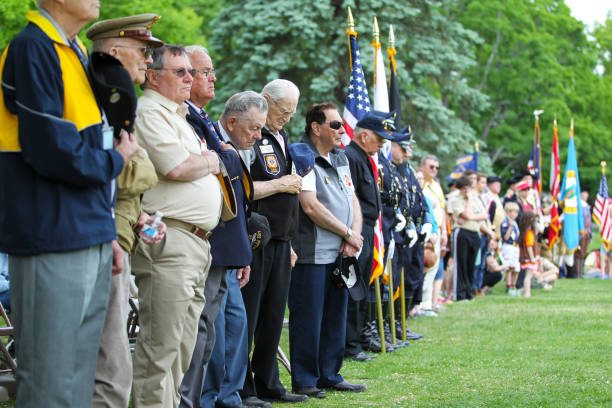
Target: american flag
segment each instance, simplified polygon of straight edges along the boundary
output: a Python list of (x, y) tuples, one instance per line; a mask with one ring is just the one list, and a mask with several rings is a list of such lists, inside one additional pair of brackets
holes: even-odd
[(599, 189), (597, 195), (592, 217), (595, 222), (599, 225), (602, 243), (608, 252), (612, 246), (612, 219), (611, 221), (612, 214), (609, 210), (609, 203), (607, 181), (605, 174), (602, 174)]
[(351, 75), (349, 83), (343, 116), (346, 132), (343, 136), (342, 145), (347, 145), (353, 137), (353, 131), (357, 123), (367, 112), (371, 111), (371, 106), (366, 83), (362, 67), (359, 49), (357, 43), (357, 32), (348, 30), (350, 57)]

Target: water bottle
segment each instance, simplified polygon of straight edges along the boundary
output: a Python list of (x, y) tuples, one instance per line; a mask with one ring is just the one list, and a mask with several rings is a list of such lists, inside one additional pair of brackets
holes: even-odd
[(163, 216), (162, 212), (158, 211), (155, 214), (153, 222), (150, 224), (145, 224), (142, 228), (139, 235), (143, 242), (147, 244), (152, 244), (159, 233), (161, 226), (161, 221)]

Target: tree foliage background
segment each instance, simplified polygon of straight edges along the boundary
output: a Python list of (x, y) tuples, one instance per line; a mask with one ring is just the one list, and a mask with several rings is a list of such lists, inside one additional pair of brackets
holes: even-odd
[[(558, 118), (562, 164), (565, 160), (570, 118), (574, 117), (577, 151), (582, 184), (596, 191), (599, 180), (599, 161), (607, 159), (612, 147), (612, 17), (590, 31), (571, 15), (563, 0), (412, 0), (405, 2), (386, 0), (325, 0), (317, 2), (290, 0), (170, 0), (134, 0), (130, 2), (107, 0), (102, 2), (101, 19), (154, 11), (163, 18), (153, 29), (155, 35), (170, 43), (199, 43), (210, 49), (217, 72), (217, 95), (208, 108), (213, 115), (221, 111), (225, 100), (233, 93), (248, 89), (259, 91), (270, 80), (281, 77), (294, 81), (300, 88), (301, 96), (297, 114), (290, 124), (290, 134), (295, 141), (302, 133), (305, 112), (310, 104), (327, 100), (334, 101), (342, 112), (349, 77), (346, 8), (352, 7), (367, 82), (372, 86), (372, 24), (374, 16), (378, 18), (384, 50), (388, 44), (387, 35), (390, 23), (394, 26), (403, 118), (414, 130), (417, 142), (417, 159), (427, 152), (440, 156), (443, 176), (453, 169), (456, 156), (473, 151), (475, 141), (480, 142), (480, 169), (506, 176), (526, 168), (533, 138), (533, 110), (544, 109), (541, 121), (544, 185), (548, 184), (549, 157), (554, 113)], [(23, 27), (25, 11), (36, 6), (34, 0), (1, 0), (0, 5), (0, 46), (4, 47), (13, 35)]]

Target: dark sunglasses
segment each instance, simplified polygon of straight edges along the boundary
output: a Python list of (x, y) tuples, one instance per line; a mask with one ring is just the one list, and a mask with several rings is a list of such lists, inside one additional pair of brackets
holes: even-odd
[(333, 121), (328, 123), (329, 127), (335, 130), (339, 130), (340, 128), (344, 126), (344, 125), (342, 121)]
[(439, 166), (430, 165), (429, 168), (432, 170), (439, 170)]
[(163, 70), (169, 70), (173, 72), (178, 78), (183, 78), (188, 72), (193, 78), (196, 74), (198, 70), (192, 69), (181, 68), (177, 69), (161, 68)]

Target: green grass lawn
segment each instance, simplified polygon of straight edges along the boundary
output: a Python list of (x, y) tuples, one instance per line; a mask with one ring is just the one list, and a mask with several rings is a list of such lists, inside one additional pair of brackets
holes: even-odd
[[(409, 321), (409, 327), (425, 335), (424, 339), (414, 342), (408, 347), (379, 357), (369, 363), (345, 362), (342, 373), (348, 381), (368, 384), (368, 390), (358, 394), (330, 392), (325, 400), (314, 400), (301, 404), (274, 404), (275, 407), (568, 407), (612, 407), (612, 280), (585, 279), (559, 281), (552, 292), (536, 291), (531, 299), (508, 297), (500, 285), (491, 294), (472, 302), (453, 304), (436, 318), (421, 318)], [(279, 365), (282, 382), (290, 388), (290, 378), (285, 368)], [(287, 328), (280, 343), (288, 355)], [(0, 407), (13, 407), (11, 402)]]
[[(368, 384), (368, 390), (358, 394), (330, 392), (325, 400), (311, 400), (298, 406), (309, 407), (524, 407), (593, 407), (612, 406), (612, 281), (595, 279), (559, 281), (552, 292), (536, 291), (531, 299), (508, 297), (501, 286), (495, 288), (492, 294), (468, 303), (452, 304), (436, 318), (421, 318), (409, 321), (410, 328), (425, 335), (424, 339), (414, 342), (408, 347), (380, 357), (368, 363), (346, 362), (341, 372), (348, 381)], [(280, 366), (282, 382), (290, 387), (290, 379), (285, 369)], [(283, 349), (289, 351), (286, 331), (281, 342)]]

